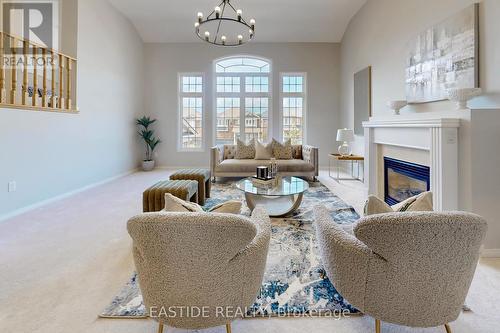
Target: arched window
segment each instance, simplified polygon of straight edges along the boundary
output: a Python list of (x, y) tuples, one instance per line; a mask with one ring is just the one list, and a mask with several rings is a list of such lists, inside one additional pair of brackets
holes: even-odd
[(238, 138), (247, 142), (253, 138), (262, 141), (269, 142), (271, 114), (271, 63), (264, 59), (252, 57), (229, 57), (215, 61), (215, 87), (216, 121), (215, 138), (216, 144), (234, 144)]

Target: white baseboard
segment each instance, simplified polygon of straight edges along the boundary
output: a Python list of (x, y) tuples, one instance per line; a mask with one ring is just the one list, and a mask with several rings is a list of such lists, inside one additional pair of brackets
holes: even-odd
[(34, 209), (41, 207), (48, 204), (71, 196), (90, 189), (110, 182), (136, 172), (138, 169), (136, 168), (112, 177), (102, 180), (68, 192), (58, 195), (18, 209), (6, 214), (0, 216), (0, 223), (6, 220)]
[(482, 249), (481, 252), (481, 257), (484, 258), (500, 258), (500, 249)]

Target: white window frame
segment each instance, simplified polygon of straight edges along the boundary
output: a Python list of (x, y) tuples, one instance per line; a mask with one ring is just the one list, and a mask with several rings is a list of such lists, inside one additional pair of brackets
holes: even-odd
[[(213, 62), (213, 70), (212, 68), (213, 78), (212, 82), (213, 86), (213, 123), (212, 127), (213, 131), (212, 141), (213, 145), (217, 145), (217, 98), (240, 98), (240, 133), (244, 133), (245, 123), (245, 98), (249, 98), (253, 97), (258, 98), (268, 98), (268, 129), (267, 131), (268, 141), (272, 140), (273, 136), (273, 64), (271, 60), (266, 58), (250, 55), (235, 55), (233, 56), (227, 56), (215, 59)], [(223, 73), (217, 72), (217, 63), (221, 61), (234, 58), (251, 58), (261, 60), (267, 62), (269, 65), (269, 73)], [(227, 77), (240, 77), (240, 93), (222, 92), (217, 92), (217, 77)], [(267, 76), (268, 78), (268, 92), (245, 92), (245, 78), (250, 76), (260, 77)]]
[[(206, 144), (206, 101), (205, 103), (206, 88), (205, 73), (201, 72), (180, 72), (177, 77), (178, 83), (178, 97), (177, 120), (177, 152), (205, 152)], [(183, 126), (182, 122), (183, 104), (183, 97), (202, 97), (202, 116), (201, 127), (203, 131), (201, 138), (201, 147), (197, 148), (184, 148), (182, 145), (182, 132)], [(198, 76), (202, 78), (202, 93), (183, 92), (183, 77), (191, 77), (193, 76)]]
[[(288, 97), (303, 97), (302, 114), (302, 145), (307, 145), (307, 94), (307, 72), (280, 72), (279, 92), (280, 90), (279, 99), (279, 137), (282, 143), (284, 139), (283, 132), (284, 128), (283, 109), (283, 98)], [(302, 76), (303, 80), (303, 88), (302, 93), (293, 92), (293, 93), (283, 91), (283, 76)]]

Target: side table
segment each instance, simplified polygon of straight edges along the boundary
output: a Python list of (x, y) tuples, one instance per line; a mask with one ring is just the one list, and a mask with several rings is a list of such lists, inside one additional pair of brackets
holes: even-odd
[[(358, 180), (364, 183), (364, 177), (365, 176), (361, 177), (360, 166), (363, 162), (363, 170), (364, 168), (364, 157), (356, 155), (343, 156), (339, 154), (335, 153), (329, 153), (329, 174), (330, 178), (337, 180)], [(345, 162), (351, 162), (351, 178), (340, 178), (341, 162)], [(336, 177), (332, 176), (332, 167), (336, 168), (337, 173)], [(354, 162), (357, 166), (357, 176), (354, 175)]]

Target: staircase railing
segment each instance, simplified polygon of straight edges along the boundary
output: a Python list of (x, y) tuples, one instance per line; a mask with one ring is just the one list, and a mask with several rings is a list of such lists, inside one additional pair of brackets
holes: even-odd
[(76, 81), (76, 71), (77, 59), (65, 54), (11, 34), (0, 31), (0, 108), (11, 108), (74, 113), (79, 112), (76, 103), (76, 95), (73, 89)]

